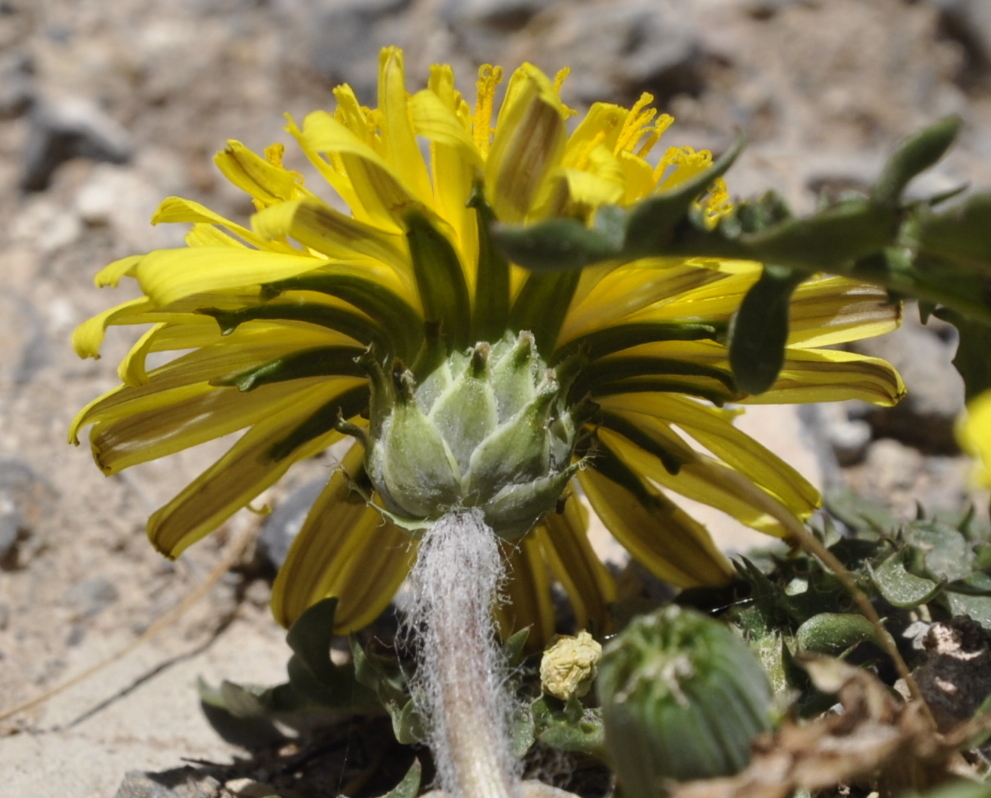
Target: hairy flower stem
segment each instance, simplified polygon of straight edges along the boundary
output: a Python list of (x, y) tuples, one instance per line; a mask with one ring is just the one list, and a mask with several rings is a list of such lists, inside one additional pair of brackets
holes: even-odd
[(496, 640), (492, 611), (503, 570), (496, 535), (486, 523), (480, 510), (451, 512), (432, 525), (421, 542), (417, 561), (411, 573), (412, 600), (407, 621), (410, 631), (418, 634), (419, 661), (416, 680), (421, 703), (420, 710), (427, 722), (428, 734), (442, 788), (458, 798), (519, 798), (522, 789), (510, 751), (508, 721), (511, 702), (504, 689), (504, 661)]

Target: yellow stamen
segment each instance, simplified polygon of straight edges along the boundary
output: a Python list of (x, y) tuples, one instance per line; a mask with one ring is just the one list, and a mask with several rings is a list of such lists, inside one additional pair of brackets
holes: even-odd
[(484, 159), (487, 156), (492, 132), (491, 121), (496, 88), (502, 80), (503, 72), (501, 67), (486, 64), (479, 67), (475, 112), (472, 124), (473, 138), (475, 144)]
[(564, 82), (569, 75), (571, 70), (570, 67), (564, 67), (556, 73), (553, 83), (554, 91), (560, 94), (560, 91)]
[(614, 154), (625, 150), (629, 151), (634, 147), (642, 134), (644, 128), (653, 118), (657, 114), (656, 109), (643, 110), (655, 99), (650, 93), (644, 92), (627, 114), (614, 148)]
[(653, 128), (648, 137), (637, 151), (636, 155), (641, 158), (646, 158), (656, 143), (671, 125), (675, 120), (670, 114), (662, 114), (655, 122)]
[(267, 162), (278, 168), (284, 168), (282, 160), (285, 150), (285, 146), (280, 143), (274, 143), (265, 148), (264, 153)]

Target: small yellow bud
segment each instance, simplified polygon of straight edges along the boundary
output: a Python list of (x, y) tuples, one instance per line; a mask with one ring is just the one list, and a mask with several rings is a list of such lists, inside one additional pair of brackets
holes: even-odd
[(563, 636), (543, 653), (540, 668), (541, 683), (543, 691), (565, 701), (575, 696), (582, 696), (587, 693), (596, 674), (597, 664), (601, 655), (602, 647), (588, 632), (582, 631), (576, 636)]

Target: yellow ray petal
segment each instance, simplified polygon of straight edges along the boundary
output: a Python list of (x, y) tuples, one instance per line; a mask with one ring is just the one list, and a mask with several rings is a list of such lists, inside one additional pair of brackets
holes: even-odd
[(369, 272), (382, 272), (381, 263), (389, 266), (407, 282), (411, 281), (411, 266), (403, 237), (394, 233), (387, 233), (374, 226), (359, 222), (333, 209), (316, 199), (306, 198), (269, 207), (252, 216), (252, 227), (261, 239), (274, 239), (290, 236), (328, 259), (355, 260), (355, 255), (365, 255), (379, 262), (368, 264)]
[(383, 139), (389, 163), (402, 182), (410, 188), (416, 197), (431, 206), (433, 194), (426, 167), (416, 139), (405, 86), (403, 54), (397, 47), (386, 47), (380, 52), (378, 93), (379, 107), (382, 117)]
[[(603, 275), (586, 269), (583, 278), (564, 323), (560, 340), (561, 345), (580, 336), (616, 323), (646, 308), (655, 309), (676, 301), (710, 284), (723, 282), (725, 276), (715, 271), (690, 265), (680, 258), (659, 258), (642, 260), (612, 269)], [(677, 317), (684, 317), (689, 312), (683, 311)]]
[(893, 406), (905, 395), (906, 389), (898, 372), (887, 361), (838, 350), (798, 349), (786, 349), (786, 360), (780, 376), (771, 389), (762, 394), (740, 400), (748, 404), (774, 404), (837, 401), (858, 399), (882, 406)]
[(302, 135), (308, 147), (315, 151), (340, 156), (358, 201), (368, 214), (373, 223), (388, 231), (396, 231), (401, 229), (400, 221), (403, 213), (413, 208), (426, 209), (410, 188), (405, 185), (389, 164), (370, 147), (340, 122), (326, 112), (313, 112), (304, 119)]
[(140, 297), (104, 311), (80, 324), (73, 332), (72, 345), (77, 355), (83, 358), (99, 358), (99, 352), (108, 326), (116, 324), (132, 324), (146, 321), (145, 314), (155, 306), (145, 297)]
[(515, 223), (524, 220), (537, 198), (542, 184), (550, 169), (560, 162), (565, 143), (564, 110), (551, 82), (537, 68), (525, 63), (512, 75), (498, 120), (495, 135), (485, 168), (486, 192), (497, 216), (502, 222)]
[(579, 481), (593, 508), (620, 543), (636, 558), (660, 578), (680, 587), (725, 583), (732, 578), (733, 570), (726, 558), (719, 552), (705, 528), (649, 484), (640, 485), (643, 501), (626, 488), (596, 470), (594, 465), (579, 474)]
[(351, 481), (361, 469), (363, 450), (357, 443), (348, 452), (313, 506), (294, 541), (273, 585), (271, 604), (276, 621), (287, 628), (310, 606), (326, 597), (337, 596), (339, 600), (335, 621), (335, 633), (344, 634), (366, 625), (385, 609), (415, 558), (415, 547), (409, 536), (387, 521), (359, 495), (351, 489)]
[(731, 420), (742, 411), (729, 411), (709, 406), (685, 397), (669, 394), (655, 394), (643, 393), (604, 397), (600, 403), (603, 408), (642, 418), (647, 415), (667, 424), (674, 424), (713, 454), (780, 498), (787, 505), (802, 505), (817, 506), (819, 499), (817, 490), (793, 468), (748, 435), (736, 429)]
[(841, 277), (823, 277), (802, 283), (793, 294), (789, 314), (789, 346), (814, 347), (825, 347), (888, 333), (899, 327), (903, 316), (901, 302), (891, 302), (885, 289)]
[[(694, 500), (721, 510), (742, 523), (761, 532), (778, 537), (788, 537), (787, 531), (766, 509), (738, 496), (735, 491), (724, 483), (723, 474), (730, 469), (710, 458), (700, 455), (694, 461), (683, 464), (678, 474), (672, 475), (664, 468), (659, 459), (611, 430), (602, 428), (598, 433), (601, 440), (631, 468), (661, 486)], [(799, 517), (807, 517), (817, 508), (817, 504), (802, 501), (799, 505), (788, 508)]]
[(229, 181), (252, 197), (263, 207), (283, 201), (294, 199), (305, 193), (302, 187), (302, 179), (299, 174), (285, 169), (256, 154), (236, 140), (228, 140), (226, 148), (214, 157), (214, 163)]
[(160, 458), (250, 426), (292, 407), (300, 396), (326, 378), (311, 378), (295, 381), (291, 384), (264, 385), (250, 392), (241, 392), (235, 387), (212, 388), (167, 405), (120, 416), (114, 420), (95, 424), (91, 429), (90, 440), (94, 458), (105, 474), (110, 475), (137, 464)]
[(327, 261), (308, 256), (249, 250), (238, 250), (222, 247), (199, 247), (195, 248), (156, 250), (142, 257), (135, 269), (135, 274), (143, 290), (156, 304), (163, 305), (199, 293), (219, 292), (288, 279), (327, 266)]
[(170, 558), (178, 557), (186, 548), (206, 535), (282, 477), (292, 464), (326, 448), (342, 435), (335, 431), (326, 433), (297, 448), (293, 453), (277, 462), (269, 454), (273, 447), (281, 442), (304, 420), (318, 409), (355, 384), (355, 380), (324, 380), (299, 395), (291, 410), (270, 416), (253, 427), (221, 458), (197, 478), (170, 502), (152, 514), (148, 522), (148, 537), (157, 549)]
[(152, 224), (167, 223), (187, 223), (217, 225), (224, 228), (253, 246), (274, 251), (293, 252), (292, 248), (280, 242), (267, 240), (248, 229), (229, 220), (217, 213), (196, 202), (177, 197), (170, 197), (163, 201), (152, 218)]
[(575, 613), (576, 623), (579, 628), (588, 628), (593, 625), (597, 633), (604, 634), (610, 631), (609, 605), (616, 600), (616, 587), (612, 576), (598, 558), (588, 541), (588, 512), (573, 492), (565, 501), (563, 513), (549, 513), (534, 533), (540, 543), (543, 555), (567, 593)]
[(530, 629), (526, 647), (528, 651), (540, 650), (554, 632), (554, 614), (550, 596), (550, 585), (546, 565), (541, 556), (540, 545), (535, 536), (527, 536), (513, 543), (502, 543), (501, 547), (507, 572), (507, 580), (501, 591), (508, 597), (508, 602), (500, 604), (496, 613), (504, 638), (525, 627)]

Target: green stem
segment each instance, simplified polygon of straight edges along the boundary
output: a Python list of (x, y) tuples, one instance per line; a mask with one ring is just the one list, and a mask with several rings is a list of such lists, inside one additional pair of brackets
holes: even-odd
[(510, 750), (508, 724), (510, 701), (504, 690), (504, 663), (497, 642), (492, 611), (503, 569), (495, 533), (487, 526), (479, 509), (449, 513), (434, 524), (421, 541), (418, 558), (411, 575), (412, 598), (408, 623), (419, 632), (418, 680), (423, 704), (422, 713), (427, 719), (429, 739), (443, 790), (459, 798), (519, 798), (521, 790)]

